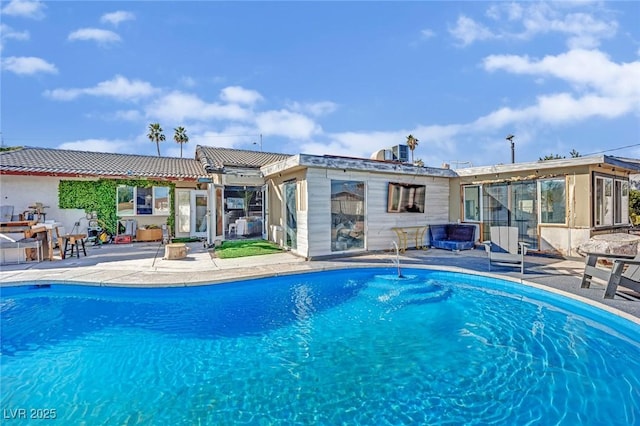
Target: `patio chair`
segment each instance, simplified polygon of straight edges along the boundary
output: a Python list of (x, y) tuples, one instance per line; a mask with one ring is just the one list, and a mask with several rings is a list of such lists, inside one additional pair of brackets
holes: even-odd
[[(0, 233), (0, 264), (10, 263), (7, 259), (7, 257), (14, 257), (17, 264), (32, 259), (32, 254), (35, 253), (37, 262), (41, 262), (43, 255), (43, 248), (40, 240), (32, 238), (23, 238), (17, 240), (9, 236)], [(31, 250), (28, 252), (25, 250)]]
[(489, 263), (489, 272), (493, 264), (501, 266), (520, 267), (521, 274), (524, 274), (524, 257), (526, 254), (528, 244), (518, 240), (518, 227), (494, 226), (490, 228), (491, 240), (483, 242), (486, 251), (488, 255)]
[[(640, 293), (640, 254), (636, 255), (625, 255), (606, 253), (586, 253), (585, 268), (582, 279), (581, 288), (589, 288), (593, 277), (603, 280), (607, 283), (604, 295), (604, 298), (613, 299), (619, 285)], [(613, 263), (611, 269), (599, 268), (597, 264), (599, 258), (610, 259)]]

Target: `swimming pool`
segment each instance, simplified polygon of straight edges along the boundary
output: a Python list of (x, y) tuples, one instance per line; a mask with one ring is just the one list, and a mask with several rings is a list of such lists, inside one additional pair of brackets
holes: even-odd
[(594, 424), (640, 424), (640, 327), (632, 322), (564, 298), (510, 282), (458, 273), (408, 269), (400, 279), (388, 268), (331, 271), (187, 288), (142, 289), (62, 285), (3, 288), (1, 297), (2, 333), (0, 362), (3, 416), (20, 424), (21, 410), (27, 417), (53, 415), (63, 424), (186, 424)]

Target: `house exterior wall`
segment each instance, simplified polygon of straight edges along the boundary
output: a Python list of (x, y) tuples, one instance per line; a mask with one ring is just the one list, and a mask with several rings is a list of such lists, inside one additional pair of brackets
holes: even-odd
[(73, 229), (74, 223), (80, 221), (80, 228), (78, 232), (86, 233), (87, 223), (84, 210), (80, 209), (62, 209), (58, 207), (58, 187), (61, 180), (70, 180), (67, 178), (62, 178), (51, 176), (2, 175), (0, 179), (0, 196), (2, 205), (10, 205), (14, 207), (14, 216), (21, 214), (25, 211), (31, 210), (27, 207), (37, 202), (41, 203), (45, 206), (49, 206), (45, 210), (47, 221), (53, 221), (61, 223), (65, 230), (70, 232)]
[[(447, 222), (449, 217), (449, 178), (400, 174), (309, 167), (273, 176), (269, 179), (269, 214), (270, 230), (275, 226), (284, 226), (283, 201), (283, 183), (293, 179), (297, 180), (297, 225), (298, 229), (297, 248), (291, 251), (307, 259), (341, 253), (331, 250), (331, 180), (361, 181), (365, 183), (365, 245), (363, 251), (389, 250), (393, 247), (392, 242), (397, 240), (397, 236), (391, 228), (401, 226), (415, 226)], [(426, 185), (426, 200), (424, 213), (387, 213), (388, 182)], [(270, 240), (277, 241), (274, 235), (270, 236)], [(411, 239), (408, 246), (412, 247)]]
[[(267, 228), (267, 238), (271, 241), (284, 246), (284, 231), (286, 227), (285, 211), (284, 206), (285, 201), (284, 194), (284, 182), (293, 181), (299, 182), (296, 190), (297, 235), (296, 248), (291, 251), (301, 256), (307, 257), (308, 249), (308, 238), (307, 221), (306, 214), (309, 210), (306, 202), (306, 189), (299, 184), (306, 180), (307, 171), (304, 168), (282, 173), (267, 180), (268, 207)], [(305, 194), (301, 194), (301, 190), (305, 190)]]
[(570, 159), (559, 163), (557, 167), (536, 167), (535, 164), (528, 168), (521, 168), (508, 171), (501, 170), (497, 173), (488, 167), (483, 170), (479, 169), (472, 173), (461, 172), (459, 177), (451, 180), (449, 209), (450, 213), (449, 221), (463, 220), (462, 201), (462, 186), (472, 184), (479, 184), (483, 185), (506, 182), (537, 181), (550, 178), (564, 177), (566, 185), (566, 220), (564, 224), (551, 224), (537, 223), (539, 251), (558, 254), (565, 256), (579, 256), (577, 248), (595, 234), (615, 232), (626, 232), (625, 226), (616, 226), (600, 229), (595, 229), (593, 223), (593, 177), (594, 173), (628, 179), (629, 171), (607, 164), (588, 164), (572, 165)]
[[(67, 181), (73, 180), (80, 181), (95, 181), (97, 178), (79, 178), (48, 176), (8, 175), (3, 175), (0, 179), (0, 187), (1, 205), (14, 205), (14, 215), (22, 214), (25, 210), (29, 210), (28, 206), (32, 205), (37, 201), (46, 206), (46, 220), (61, 223), (65, 230), (69, 232), (73, 229), (76, 222), (81, 222), (76, 231), (80, 233), (87, 233), (88, 223), (84, 209), (60, 209), (58, 203), (58, 190), (59, 184), (62, 180)], [(167, 222), (167, 216), (142, 215), (122, 216), (121, 219), (136, 219), (138, 227), (148, 225), (161, 225)], [(197, 185), (193, 182), (176, 182), (176, 189), (184, 189), (193, 190)], [(175, 237), (190, 236), (187, 234), (183, 235), (179, 234)]]

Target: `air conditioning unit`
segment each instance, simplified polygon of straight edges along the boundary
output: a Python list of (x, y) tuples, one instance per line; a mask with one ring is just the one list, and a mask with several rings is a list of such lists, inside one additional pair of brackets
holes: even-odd
[(408, 145), (404, 145), (400, 144), (393, 147), (392, 148), (392, 149), (394, 160), (402, 162), (409, 162), (409, 149)]
[(370, 157), (371, 159), (378, 160), (385, 160), (385, 151), (384, 149), (380, 149), (372, 154)]

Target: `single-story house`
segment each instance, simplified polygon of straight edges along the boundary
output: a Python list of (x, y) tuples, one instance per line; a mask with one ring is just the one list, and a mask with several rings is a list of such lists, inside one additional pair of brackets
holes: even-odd
[(456, 177), (455, 172), (449, 169), (425, 167), (394, 161), (300, 154), (263, 166), (261, 170), (267, 185), (269, 236), (281, 245), (302, 256), (310, 258), (340, 253), (392, 249), (397, 236), (391, 228), (416, 226), (447, 222), (450, 216), (448, 199), (452, 180)]
[(294, 155), (213, 147), (197, 145), (195, 159), (186, 159), (34, 148), (23, 148), (0, 153), (0, 182), (1, 204), (14, 206), (14, 217), (37, 203), (46, 206), (46, 219), (60, 222), (68, 229), (80, 222), (79, 232), (86, 232), (88, 221), (83, 219), (88, 212), (98, 210), (98, 216), (113, 217), (117, 221), (135, 220), (139, 226), (168, 224), (175, 237), (201, 237), (209, 243), (230, 238), (259, 237), (269, 239), (306, 258), (366, 251), (389, 250), (397, 238), (393, 228), (455, 222), (476, 224), (478, 240), (487, 240), (490, 225), (518, 226), (521, 239), (529, 242), (532, 250), (574, 256), (577, 245), (598, 233), (628, 230), (629, 174), (640, 173), (639, 160), (605, 156), (597, 156), (459, 169), (421, 167), (393, 158), (371, 159), (300, 154)]
[(640, 173), (640, 160), (601, 155), (594, 156), (456, 169), (456, 184), (450, 187), (450, 203), (451, 218), (479, 225), (481, 238), (488, 241), (490, 225), (518, 226), (520, 239), (528, 243), (531, 250), (570, 256), (578, 256), (577, 247), (595, 235), (604, 233), (625, 232), (630, 228), (629, 201), (629, 175)]
[[(13, 220), (33, 218), (43, 221), (52, 220), (63, 225), (66, 231), (87, 232), (91, 213), (95, 211), (101, 224), (116, 234), (117, 220), (135, 220), (139, 227), (154, 225), (160, 226), (169, 222), (173, 210), (169, 194), (172, 190), (194, 192), (198, 187), (199, 180), (208, 176), (198, 160), (147, 156), (25, 147), (0, 153), (0, 183), (1, 203)], [(176, 204), (176, 212), (182, 212), (181, 204)], [(197, 218), (193, 215), (187, 218), (195, 223)], [(179, 225), (184, 217), (176, 215)]]

